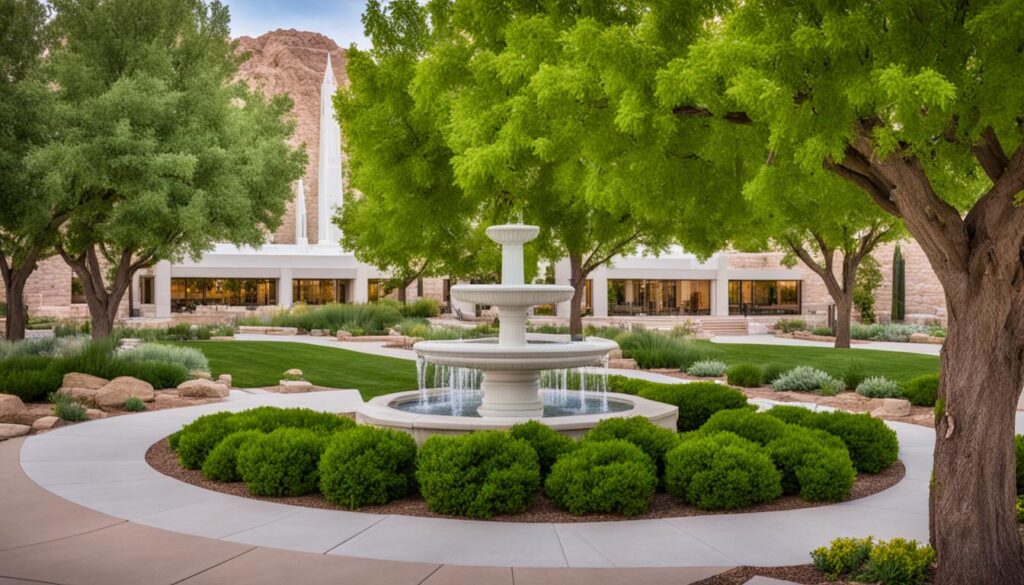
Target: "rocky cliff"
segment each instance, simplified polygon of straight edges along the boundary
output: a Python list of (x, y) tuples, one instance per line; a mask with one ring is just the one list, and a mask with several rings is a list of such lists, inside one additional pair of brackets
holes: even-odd
[[(296, 120), (295, 145), (305, 144), (309, 162), (304, 180), (306, 200), (308, 235), (310, 242), (317, 242), (318, 210), (317, 199), (318, 180), (320, 89), (325, 72), (328, 52), (331, 56), (334, 71), (339, 87), (347, 84), (346, 65), (347, 61), (346, 52), (331, 39), (318, 33), (279, 29), (257, 37), (241, 37), (237, 39), (239, 52), (249, 56), (240, 69), (238, 76), (254, 88), (258, 88), (268, 95), (287, 93), (293, 101)], [(281, 225), (273, 237), (273, 243), (295, 243), (294, 205), (290, 203)]]

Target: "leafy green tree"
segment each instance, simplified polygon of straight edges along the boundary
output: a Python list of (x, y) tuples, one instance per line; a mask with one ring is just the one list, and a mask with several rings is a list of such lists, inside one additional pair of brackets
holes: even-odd
[(1024, 566), (1013, 508), (1013, 413), (1024, 382), (1024, 209), (1020, 205), (1024, 188), (1024, 86), (1019, 81), (1024, 58), (1020, 3), (1013, 0), (950, 3), (927, 1), (838, 3), (750, 0), (737, 4), (720, 20), (707, 23), (707, 34), (659, 74), (657, 94), (665, 107), (680, 116), (752, 125), (763, 130), (773, 163), (814, 172), (823, 167), (859, 188), (880, 209), (902, 221), (924, 251), (945, 291), (950, 330), (943, 349), (934, 467), (930, 504), (931, 539), (939, 557), (933, 583), (944, 585), (966, 583), (1008, 584), (1024, 582)]
[(0, 0), (0, 127), (0, 252), (0, 277), (4, 284), (6, 311), (6, 339), (13, 340), (25, 338), (25, 318), (24, 288), (39, 259), (46, 257), (51, 252), (52, 237), (74, 204), (61, 194), (46, 193), (26, 165), (26, 158), (31, 149), (45, 141), (51, 133), (53, 120), (50, 96), (42, 70), (44, 52), (47, 47), (47, 8), (37, 0)]
[(870, 324), (876, 322), (875, 308), (875, 294), (882, 281), (882, 274), (878, 263), (873, 256), (866, 256), (863, 260), (856, 276), (853, 301), (859, 312), (862, 322)]
[(198, 0), (53, 0), (55, 33), (63, 40), (49, 56), (50, 79), (54, 85), (59, 134), (30, 155), (31, 166), (43, 175), (48, 189), (69, 195), (82, 203), (64, 224), (56, 248), (82, 283), (91, 316), (93, 337), (109, 336), (120, 304), (135, 272), (161, 260), (200, 255), (218, 241), (259, 246), (278, 224), (306, 162), (305, 153), (286, 145), (294, 126), (284, 120), (292, 105), (286, 96), (268, 100), (233, 79), (240, 61), (230, 37), (228, 10), (221, 3)]

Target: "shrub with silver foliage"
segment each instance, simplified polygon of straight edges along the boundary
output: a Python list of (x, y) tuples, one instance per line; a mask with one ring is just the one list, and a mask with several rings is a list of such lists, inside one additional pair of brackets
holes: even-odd
[(186, 370), (191, 371), (199, 370), (209, 372), (208, 360), (202, 352), (193, 348), (173, 346), (156, 343), (144, 343), (136, 347), (118, 352), (118, 357), (130, 362), (155, 362), (177, 364), (184, 366)]
[(790, 370), (775, 380), (772, 384), (773, 389), (777, 391), (787, 391), (810, 392), (820, 389), (824, 385), (830, 389), (834, 387), (834, 382), (832, 378), (828, 373), (809, 366), (799, 366)]
[(901, 391), (897, 382), (881, 376), (868, 377), (857, 386), (856, 392), (861, 395), (873, 398), (895, 398), (901, 396)]
[(686, 371), (691, 376), (706, 377), (716, 377), (723, 376), (727, 370), (727, 366), (724, 362), (716, 360), (705, 360), (692, 363)]

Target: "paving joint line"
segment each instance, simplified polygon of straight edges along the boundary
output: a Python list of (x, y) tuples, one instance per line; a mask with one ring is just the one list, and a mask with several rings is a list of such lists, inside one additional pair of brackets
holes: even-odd
[(172, 583), (171, 585), (176, 585), (183, 583), (200, 575), (225, 564), (249, 553), (260, 547), (252, 546), (252, 547), (238, 554), (232, 556), (200, 571)]
[(698, 536), (685, 530), (671, 522), (669, 522), (665, 519), (660, 519), (663, 523), (668, 525), (673, 529), (682, 534), (690, 537), (694, 539), (733, 562), (737, 566), (741, 566), (743, 563), (722, 551), (716, 547), (705, 541)]
[[(617, 566), (613, 561), (583, 535), (573, 529), (572, 526), (565, 524), (560, 525), (582, 541), (600, 557), (609, 563), (613, 567)], [(574, 568), (570, 565), (567, 563), (567, 567)]]
[(300, 509), (283, 516), (267, 521), (258, 525), (245, 528), (217, 538), (217, 540), (224, 540), (250, 530), (253, 530), (264, 527), (279, 521), (282, 521), (300, 514), (306, 510)]
[(419, 581), (417, 585), (422, 585), (444, 566), (443, 562), (436, 567), (427, 575), (420, 581)]
[[(77, 533), (56, 538), (45, 540), (39, 542), (0, 549), (0, 552), (6, 552), (18, 550), (34, 546), (53, 543), (97, 532), (115, 527), (129, 522), (129, 520), (118, 520), (117, 522)], [(107, 517), (114, 518), (112, 516)]]
[(35, 579), (22, 577), (18, 577), (9, 575), (0, 575), (0, 578), (4, 578), (33, 583), (37, 583), (45, 585), (61, 585), (60, 583), (49, 581), (43, 581)]
[[(551, 527), (554, 533), (564, 560), (565, 562), (565, 566), (569, 567), (567, 555), (564, 549), (564, 546), (558, 533), (557, 525), (551, 523)], [(513, 585), (514, 585), (514, 577), (513, 579)]]
[(330, 548), (322, 554), (325, 555), (329, 554), (339, 547), (371, 529), (385, 520), (393, 517), (393, 515), (388, 515), (381, 518), (375, 522), (338, 543), (338, 544)]

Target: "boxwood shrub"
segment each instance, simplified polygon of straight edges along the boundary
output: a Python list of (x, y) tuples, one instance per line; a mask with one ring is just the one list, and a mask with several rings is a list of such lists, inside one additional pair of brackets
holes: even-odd
[(901, 393), (903, 397), (909, 400), (913, 405), (920, 406), (933, 407), (936, 401), (940, 378), (938, 374), (925, 374), (910, 379), (903, 382)]
[(537, 455), (542, 479), (546, 477), (554, 463), (561, 455), (576, 448), (578, 442), (566, 436), (535, 420), (524, 422), (511, 427), (509, 431), (513, 438), (526, 441), (533, 448)]
[(676, 428), (681, 432), (696, 430), (718, 411), (743, 408), (747, 406), (747, 398), (743, 393), (733, 388), (712, 382), (691, 382), (693, 383), (669, 384), (650, 383), (639, 393), (641, 397), (677, 406), (680, 410)]
[(233, 413), (227, 412), (220, 412), (212, 414), (205, 415), (186, 425), (177, 433), (170, 438), (170, 446), (177, 452), (181, 465), (188, 469), (201, 469), (208, 455), (219, 442), (236, 430), (230, 423)]
[(325, 445), (325, 436), (309, 429), (291, 428), (279, 428), (274, 431), (243, 443), (237, 453), (237, 469), (248, 490), (254, 495), (271, 496), (299, 496), (316, 491), (319, 480), (318, 464)]
[(335, 434), (329, 440), (319, 464), (320, 489), (327, 501), (355, 510), (368, 504), (382, 504), (406, 496), (415, 485), (416, 444), (411, 436), (403, 432), (366, 426), (360, 426), (354, 429)]
[(600, 422), (582, 437), (581, 443), (608, 441), (621, 439), (636, 445), (647, 455), (656, 466), (658, 479), (664, 476), (664, 461), (666, 453), (679, 443), (679, 437), (675, 432), (658, 426), (641, 416), (625, 418), (609, 418)]
[(237, 469), (237, 452), (247, 442), (263, 435), (261, 431), (251, 430), (234, 432), (223, 439), (211, 450), (202, 465), (202, 474), (209, 480), (224, 482), (236, 482), (242, 479)]
[(790, 368), (776, 364), (770, 364), (765, 367), (762, 382), (769, 385), (774, 383), (777, 379), (781, 377), (790, 370)]
[(751, 388), (760, 386), (765, 376), (765, 370), (756, 364), (748, 363), (732, 365), (726, 372), (727, 382), (729, 385)]
[(844, 443), (840, 439), (822, 431), (789, 424), (782, 436), (768, 443), (765, 448), (782, 475), (783, 494), (799, 494), (804, 499), (810, 501), (839, 501), (846, 497), (856, 478), (856, 472)]
[(809, 427), (815, 426), (809, 420), (815, 417), (815, 412), (807, 408), (800, 406), (779, 405), (765, 411), (764, 413), (779, 419), (786, 423)]
[(775, 499), (782, 495), (781, 474), (775, 467), (769, 455), (759, 445), (728, 432), (705, 434), (701, 432), (684, 440), (666, 456), (666, 489), (670, 494), (704, 509), (735, 509)]
[(772, 441), (782, 436), (786, 430), (786, 424), (777, 418), (764, 414), (745, 409), (735, 409), (717, 412), (699, 429), (703, 432), (708, 433), (727, 431), (763, 446)]
[(531, 505), (540, 486), (540, 468), (536, 452), (526, 441), (514, 438), (505, 431), (480, 431), (460, 436), (432, 435), (418, 451), (416, 479), (429, 510), (437, 513), (481, 518), (521, 512)]
[(556, 505), (575, 515), (591, 513), (618, 513), (629, 516), (646, 512), (657, 484), (656, 469), (654, 463), (639, 447), (625, 440), (615, 439), (604, 441), (590, 441), (581, 443), (579, 448), (561, 457), (554, 465), (545, 485), (545, 493)]
[(855, 467), (860, 472), (877, 473), (889, 467), (898, 458), (898, 442), (896, 433), (881, 420), (872, 417), (868, 414), (855, 414), (839, 411), (828, 413), (818, 413), (810, 420), (814, 422), (815, 426), (841, 438), (846, 444)]

